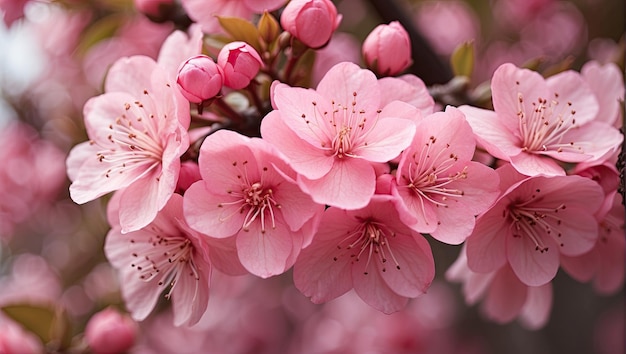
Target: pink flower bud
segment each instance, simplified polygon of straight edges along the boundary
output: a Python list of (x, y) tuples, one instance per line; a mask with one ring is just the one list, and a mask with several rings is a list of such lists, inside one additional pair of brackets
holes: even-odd
[(288, 3), (281, 16), (280, 23), (284, 29), (310, 48), (319, 48), (325, 45), (329, 40), (341, 21), (341, 15), (337, 15), (337, 10), (334, 4), (329, 0), (293, 0)]
[(181, 65), (178, 72), (177, 83), (184, 97), (192, 103), (200, 103), (205, 100), (215, 97), (220, 91), (223, 85), (223, 70), (215, 63), (213, 59), (205, 55), (198, 55), (190, 58)]
[(120, 353), (127, 352), (134, 344), (137, 332), (137, 324), (127, 315), (122, 314), (110, 307), (95, 314), (86, 325), (85, 336), (88, 346), (96, 353)]
[(393, 76), (398, 74), (407, 68), (411, 63), (411, 44), (409, 36), (407, 32), (398, 21), (393, 21), (387, 25), (383, 24), (376, 27), (367, 37), (363, 43), (362, 50), (364, 59), (368, 67), (380, 75), (385, 76)]
[(164, 11), (171, 8), (174, 4), (174, 0), (134, 0), (134, 4), (136, 9), (140, 12), (146, 15), (154, 17), (159, 17), (163, 16)]
[(250, 81), (256, 76), (263, 63), (261, 57), (253, 47), (244, 42), (237, 41), (229, 43), (223, 47), (219, 53), (217, 60), (217, 64), (223, 70), (224, 76), (224, 84), (229, 87), (235, 89), (241, 89), (249, 85)]

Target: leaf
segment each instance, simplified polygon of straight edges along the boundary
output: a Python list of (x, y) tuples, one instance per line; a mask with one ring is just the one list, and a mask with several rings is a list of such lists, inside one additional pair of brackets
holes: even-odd
[(70, 323), (66, 313), (62, 308), (42, 305), (19, 304), (5, 306), (0, 308), (6, 315), (40, 338), (43, 343), (61, 349), (70, 347), (71, 341)]
[(473, 71), (475, 58), (475, 50), (474, 43), (475, 42), (471, 41), (460, 44), (454, 51), (451, 56), (450, 62), (455, 76), (462, 76), (471, 77)]
[(230, 17), (221, 17), (217, 16), (218, 20), (222, 28), (236, 41), (242, 41), (247, 43), (254, 47), (259, 52), (261, 52), (258, 29), (250, 22), (240, 18)]

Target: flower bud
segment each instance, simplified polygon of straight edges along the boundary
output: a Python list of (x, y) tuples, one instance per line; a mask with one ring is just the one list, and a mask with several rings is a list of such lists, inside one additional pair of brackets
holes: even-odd
[(234, 89), (242, 89), (249, 85), (251, 80), (256, 76), (263, 63), (262, 59), (256, 50), (251, 46), (244, 42), (237, 41), (229, 43), (222, 48), (218, 55), (217, 62), (218, 66), (223, 70), (224, 78), (224, 85)]
[(220, 92), (224, 82), (222, 69), (217, 65), (213, 59), (205, 55), (197, 55), (190, 58), (181, 65), (178, 71), (177, 83), (184, 97), (192, 103), (198, 103), (214, 97)]
[(407, 32), (398, 21), (393, 21), (387, 25), (383, 24), (376, 27), (367, 37), (363, 43), (362, 50), (364, 59), (367, 66), (381, 76), (393, 76), (398, 74), (410, 66), (411, 62), (411, 44), (409, 36)]
[(319, 48), (325, 45), (329, 40), (341, 21), (341, 15), (337, 15), (337, 10), (334, 4), (329, 0), (292, 0), (287, 5), (281, 15), (280, 22), (284, 29), (310, 48)]
[(137, 324), (128, 315), (122, 314), (113, 308), (109, 307), (93, 315), (87, 324), (85, 331), (85, 336), (87, 343), (94, 353), (123, 353), (128, 351), (134, 344), (137, 332)]
[(266, 44), (270, 44), (279, 36), (280, 32), (280, 27), (278, 22), (273, 15), (266, 11), (265, 11), (260, 18), (258, 24), (258, 30), (261, 37)]

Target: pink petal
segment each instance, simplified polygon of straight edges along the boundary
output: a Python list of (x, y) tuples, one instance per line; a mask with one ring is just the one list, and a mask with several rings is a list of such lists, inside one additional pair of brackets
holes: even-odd
[[(431, 249), (427, 241), (422, 236), (397, 234), (390, 243), (394, 259), (397, 260), (400, 269), (396, 268), (395, 261), (387, 254), (388, 259), (385, 264), (376, 262), (379, 273), (387, 285), (398, 295), (413, 298), (425, 293), (432, 282), (435, 274), (435, 267)], [(384, 272), (381, 270), (387, 268)]]
[(374, 115), (377, 110), (382, 107), (379, 86), (377, 78), (371, 71), (360, 68), (358, 65), (348, 62), (342, 62), (332, 67), (320, 82), (317, 87), (317, 92), (324, 97), (328, 101), (333, 100), (335, 103), (334, 109), (339, 105), (343, 107), (352, 107), (352, 102), (356, 100), (356, 106), (357, 110), (363, 110), (368, 114)]
[[(535, 107), (531, 104), (539, 98), (549, 99), (552, 98), (544, 79), (539, 73), (530, 70), (518, 68), (512, 64), (508, 63), (502, 65), (494, 72), (491, 84), (493, 105), (498, 117), (499, 124), (503, 126), (503, 129), (513, 132), (518, 130), (518, 113), (520, 109), (519, 93), (523, 99), (522, 108), (524, 112), (532, 112)], [(474, 128), (474, 123), (470, 123)], [(477, 135), (482, 135), (478, 131)]]
[(160, 294), (160, 290), (156, 282), (146, 282), (139, 280), (137, 274), (132, 271), (122, 271), (120, 281), (124, 286), (121, 287), (122, 296), (124, 300), (124, 303), (130, 312), (133, 319), (139, 321), (146, 319), (154, 307)]
[(176, 82), (176, 78), (179, 67), (183, 62), (189, 58), (202, 52), (202, 32), (199, 26), (195, 25), (190, 27), (189, 34), (178, 30), (169, 35), (162, 45), (157, 60), (158, 64), (166, 70), (169, 76), (169, 80), (172, 82)]
[(224, 238), (235, 235), (242, 227), (245, 215), (240, 214), (240, 205), (226, 203), (233, 199), (227, 195), (213, 194), (206, 189), (206, 183), (202, 180), (192, 184), (185, 193), (183, 207), (186, 220), (190, 227), (197, 231), (216, 238)]
[(541, 328), (548, 322), (552, 306), (552, 284), (549, 283), (539, 287), (528, 287), (526, 303), (525, 303), (519, 316), (520, 322), (527, 328), (531, 330), (536, 330)]
[(351, 158), (342, 160), (338, 159), (336, 160), (332, 169), (325, 175), (319, 179), (311, 180), (302, 177), (298, 179), (298, 183), (303, 190), (310, 195), (316, 203), (328, 205), (346, 209), (356, 209), (365, 207), (374, 193), (375, 189), (376, 179), (373, 167), (368, 162), (358, 159)]
[(426, 86), (421, 79), (414, 75), (408, 74), (396, 78), (390, 77), (385, 77), (378, 80), (381, 92), (381, 106), (385, 106), (391, 102), (397, 100), (410, 104), (420, 110), (423, 116), (433, 113), (434, 106), (434, 100), (428, 91)]
[(516, 275), (512, 272), (510, 267), (506, 266), (497, 272), (487, 293), (483, 308), (489, 318), (499, 323), (505, 323), (514, 319), (520, 312), (527, 298), (527, 286), (523, 284), (517, 279)]
[(286, 127), (285, 123), (281, 118), (283, 112), (271, 111), (263, 120), (261, 126), (261, 132), (263, 139), (274, 145), (288, 157), (290, 165), (299, 173), (309, 178), (314, 179), (320, 178), (327, 173), (333, 165), (334, 160), (334, 156), (328, 156), (317, 146), (312, 145), (308, 142), (302, 139), (296, 134)]
[(549, 155), (556, 159), (563, 161), (570, 162), (591, 161), (601, 159), (606, 153), (612, 153), (618, 150), (623, 140), (623, 135), (615, 128), (607, 124), (599, 122), (590, 122), (577, 129), (571, 129), (563, 138), (564, 142), (573, 142), (578, 143), (583, 146), (582, 154), (576, 153), (572, 153), (551, 151)]
[(363, 261), (359, 262), (355, 262), (352, 267), (352, 277), (355, 291), (363, 301), (378, 310), (386, 314), (390, 314), (401, 310), (405, 308), (408, 302), (408, 298), (396, 293), (387, 285), (378, 269), (370, 266), (369, 272), (366, 273), (366, 262)]
[(415, 127), (414, 123), (406, 119), (386, 118), (380, 118), (373, 129), (369, 131), (364, 139), (367, 145), (362, 145), (353, 151), (354, 154), (367, 160), (373, 162), (386, 162), (398, 156), (402, 150), (409, 146), (413, 138), (415, 131)]
[(219, 271), (228, 275), (243, 275), (248, 273), (241, 263), (238, 256), (236, 246), (236, 236), (220, 239), (206, 237), (203, 242), (206, 243), (210, 249), (210, 256), (211, 264)]
[(237, 236), (236, 242), (239, 258), (242, 264), (249, 272), (260, 277), (265, 278), (283, 273), (291, 264), (286, 263), (292, 251), (293, 242), (292, 237), (299, 237), (295, 233), (291, 232), (288, 227), (281, 218), (276, 218), (276, 228), (266, 227), (265, 232), (262, 232), (260, 223), (256, 222), (250, 225), (249, 231), (240, 231)]
[(599, 254), (594, 250), (578, 256), (572, 257), (564, 255), (561, 255), (560, 260), (560, 264), (564, 271), (574, 279), (582, 283), (587, 282), (592, 279), (597, 270), (597, 265), (599, 261)]
[(556, 100), (560, 102), (559, 106), (565, 107), (567, 113), (573, 110), (575, 112), (576, 123), (582, 125), (594, 119), (598, 112), (599, 106), (594, 94), (578, 72), (568, 70), (552, 76), (546, 79), (546, 82), (551, 95), (549, 97), (554, 97), (553, 93), (558, 93)]
[(554, 278), (557, 272), (559, 265), (559, 260), (558, 245), (551, 239), (547, 237), (543, 239), (546, 249), (544, 251), (536, 249), (536, 246), (529, 237), (523, 235), (520, 237), (508, 236), (506, 240), (506, 247), (507, 257), (513, 270), (521, 282), (530, 286), (540, 286), (546, 284)]
[(302, 192), (302, 190), (295, 184), (285, 181), (275, 190), (274, 195), (275, 198), (281, 206), (280, 212), (292, 231), (300, 230), (314, 215), (322, 213), (324, 209), (324, 205), (314, 203), (310, 196)]
[[(189, 325), (190, 326), (198, 323), (206, 311), (209, 299), (209, 285), (211, 273), (211, 268), (209, 263), (201, 262), (196, 262), (196, 272), (198, 273), (199, 279), (186, 273), (182, 274), (177, 278), (176, 291), (172, 291), (172, 301), (174, 316), (173, 326)], [(185, 271), (190, 271), (190, 269), (185, 269)]]
[(148, 84), (152, 82), (152, 72), (157, 69), (157, 64), (153, 59), (146, 56), (137, 55), (135, 56), (122, 58), (116, 61), (111, 67), (108, 72), (105, 83), (105, 92), (127, 92), (139, 97)]
[(527, 153), (523, 152), (510, 158), (511, 165), (515, 167), (516, 170), (525, 175), (530, 176), (534, 176), (542, 174), (544, 175), (555, 176), (563, 175), (566, 173), (561, 166), (554, 160), (548, 157), (532, 153)]
[(606, 123), (610, 125), (614, 125), (619, 117), (620, 103), (624, 101), (624, 86), (623, 77), (618, 66), (613, 63), (609, 63), (602, 65), (594, 61), (589, 61), (581, 69), (581, 74), (591, 89), (594, 93), (599, 104), (599, 110), (594, 121)]
[(483, 273), (492, 272), (498, 269), (506, 263), (506, 241), (507, 237), (511, 237), (507, 220), (502, 217), (502, 207), (498, 205), (477, 219), (473, 233), (467, 240), (467, 251), (468, 265), (470, 269), (476, 272)]
[(412, 229), (418, 232), (425, 233), (433, 232), (437, 227), (437, 214), (435, 210), (435, 206), (430, 202), (422, 198), (406, 187), (401, 187), (394, 184), (392, 186), (392, 195), (397, 196), (396, 208), (398, 209), (401, 220)]
[(469, 106), (460, 106), (458, 109), (463, 112), (475, 135), (478, 145), (482, 146), (492, 155), (497, 158), (508, 161), (509, 157), (519, 154), (522, 149), (518, 147), (519, 140), (501, 121), (496, 112)]

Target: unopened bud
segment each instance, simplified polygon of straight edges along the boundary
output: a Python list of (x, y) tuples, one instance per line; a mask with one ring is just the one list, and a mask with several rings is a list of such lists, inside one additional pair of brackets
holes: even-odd
[(181, 65), (178, 72), (177, 83), (184, 97), (192, 103), (200, 103), (216, 96), (220, 91), (224, 82), (222, 69), (217, 65), (213, 59), (205, 55), (197, 55), (190, 58)]
[(388, 24), (382, 24), (376, 27), (367, 37), (363, 43), (362, 50), (364, 59), (367, 66), (381, 76), (393, 76), (398, 74), (410, 66), (411, 62), (411, 44), (409, 36), (407, 32), (398, 21), (394, 21)]
[(280, 32), (280, 27), (278, 22), (275, 17), (271, 14), (269, 12), (265, 11), (259, 20), (258, 25), (258, 30), (261, 37), (265, 43), (270, 44), (279, 36)]
[(229, 87), (235, 89), (242, 89), (249, 85), (251, 80), (256, 76), (263, 65), (263, 61), (257, 51), (250, 45), (244, 42), (236, 41), (227, 44), (223, 47), (218, 55), (217, 64), (223, 70), (224, 78), (224, 84)]
[(337, 10), (334, 4), (329, 0), (292, 0), (287, 5), (281, 15), (280, 22), (283, 28), (307, 46), (311, 48), (319, 48), (327, 44), (339, 24), (342, 16), (337, 14)]
[(87, 324), (85, 331), (85, 336), (87, 343), (93, 352), (98, 354), (103, 353), (126, 353), (134, 344), (138, 329), (136, 323), (128, 315), (122, 314), (113, 308), (109, 307), (93, 315)]

